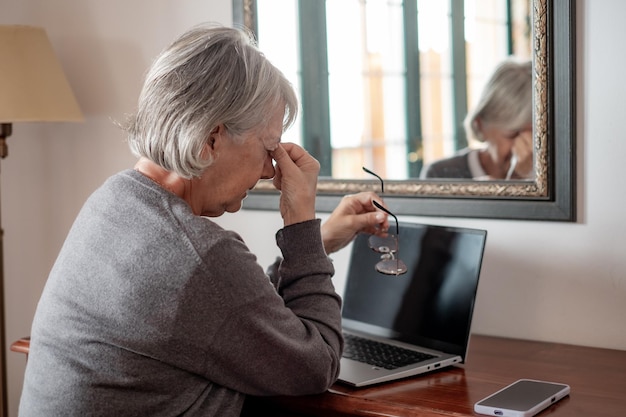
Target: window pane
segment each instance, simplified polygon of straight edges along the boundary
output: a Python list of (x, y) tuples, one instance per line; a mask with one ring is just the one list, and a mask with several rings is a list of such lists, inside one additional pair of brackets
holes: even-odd
[(512, 20), (513, 54), (522, 58), (531, 59), (531, 37), (532, 33), (531, 18), (531, 11), (530, 0), (512, 0)]
[(425, 163), (450, 155), (453, 144), (453, 100), (452, 83), (451, 14), (449, 1), (418, 0), (418, 35), (420, 54), (420, 74), (422, 133), (422, 156)]
[(333, 176), (344, 178), (361, 178), (365, 176), (360, 167), (366, 166), (386, 178), (406, 178), (406, 118), (402, 13), (401, 1), (373, 0), (326, 0), (330, 90), (331, 142), (333, 150)]
[[(299, 103), (301, 101), (300, 86), (301, 86), (299, 62), (299, 37), (297, 0), (257, 0), (257, 13), (258, 41), (260, 49), (275, 66), (281, 70), (294, 87), (298, 96)], [(295, 123), (283, 136), (283, 141), (302, 144), (302, 121), (300, 112)], [(280, 21), (280, 25), (275, 24)]]
[[(364, 133), (364, 119), (366, 110), (364, 105), (363, 74), (367, 67), (367, 56), (364, 52), (363, 26), (361, 16), (363, 11), (359, 0), (326, 1), (329, 80), (330, 95), (331, 144), (334, 149), (340, 149), (360, 146)], [(353, 16), (346, 20), (345, 16)]]

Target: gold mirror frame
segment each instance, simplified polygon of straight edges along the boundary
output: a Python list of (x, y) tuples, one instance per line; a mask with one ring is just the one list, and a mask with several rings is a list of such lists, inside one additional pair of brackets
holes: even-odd
[[(396, 214), (463, 217), (575, 221), (575, 29), (574, 0), (532, 0), (533, 20), (533, 61), (535, 88), (534, 93), (534, 119), (535, 181), (512, 181), (422, 180), (415, 179), (385, 181), (385, 201)], [(331, 211), (343, 195), (366, 190), (377, 190), (379, 181), (365, 180), (334, 179), (321, 177), (318, 183), (318, 211)], [(269, 181), (260, 181), (245, 201), (244, 209), (278, 209), (278, 193)], [(242, 24), (256, 32), (255, 0), (233, 0), (233, 14), (235, 24)]]

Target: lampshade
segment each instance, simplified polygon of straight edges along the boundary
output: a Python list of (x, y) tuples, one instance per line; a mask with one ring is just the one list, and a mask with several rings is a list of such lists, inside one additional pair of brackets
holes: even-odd
[(83, 121), (83, 116), (58, 60), (43, 28), (20, 25), (0, 25), (0, 123), (7, 123), (37, 121)]

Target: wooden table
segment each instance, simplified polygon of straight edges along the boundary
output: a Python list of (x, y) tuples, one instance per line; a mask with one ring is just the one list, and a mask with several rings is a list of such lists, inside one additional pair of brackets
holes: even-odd
[(435, 416), (478, 416), (473, 411), (473, 403), (520, 378), (538, 379), (570, 384), (572, 394), (539, 414), (539, 416), (564, 417), (626, 417), (626, 351), (604, 349), (473, 335), (466, 364), (392, 383), (384, 383), (373, 387), (357, 388), (336, 384), (324, 394), (299, 397), (248, 398), (244, 411), (244, 417), (263, 416), (285, 417), (290, 416), (385, 416), (412, 417)]
[[(242, 417), (270, 416), (274, 417), (319, 416), (330, 417), (343, 416), (428, 417), (447, 417), (478, 416), (473, 411), (473, 403), (520, 378), (538, 379), (565, 383), (571, 385), (571, 395), (542, 412), (538, 416), (565, 417), (626, 417), (626, 351), (604, 349), (473, 335), (466, 364), (396, 382), (361, 388), (353, 388), (337, 383), (327, 392), (317, 396), (248, 398)], [(11, 345), (12, 351), (28, 354), (30, 338), (22, 338)]]

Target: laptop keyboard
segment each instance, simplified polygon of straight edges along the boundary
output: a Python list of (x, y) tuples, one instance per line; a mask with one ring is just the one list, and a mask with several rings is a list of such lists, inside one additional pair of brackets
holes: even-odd
[(411, 350), (388, 344), (367, 339), (353, 335), (344, 333), (345, 346), (344, 347), (343, 357), (385, 369), (393, 369), (430, 359), (436, 356)]

